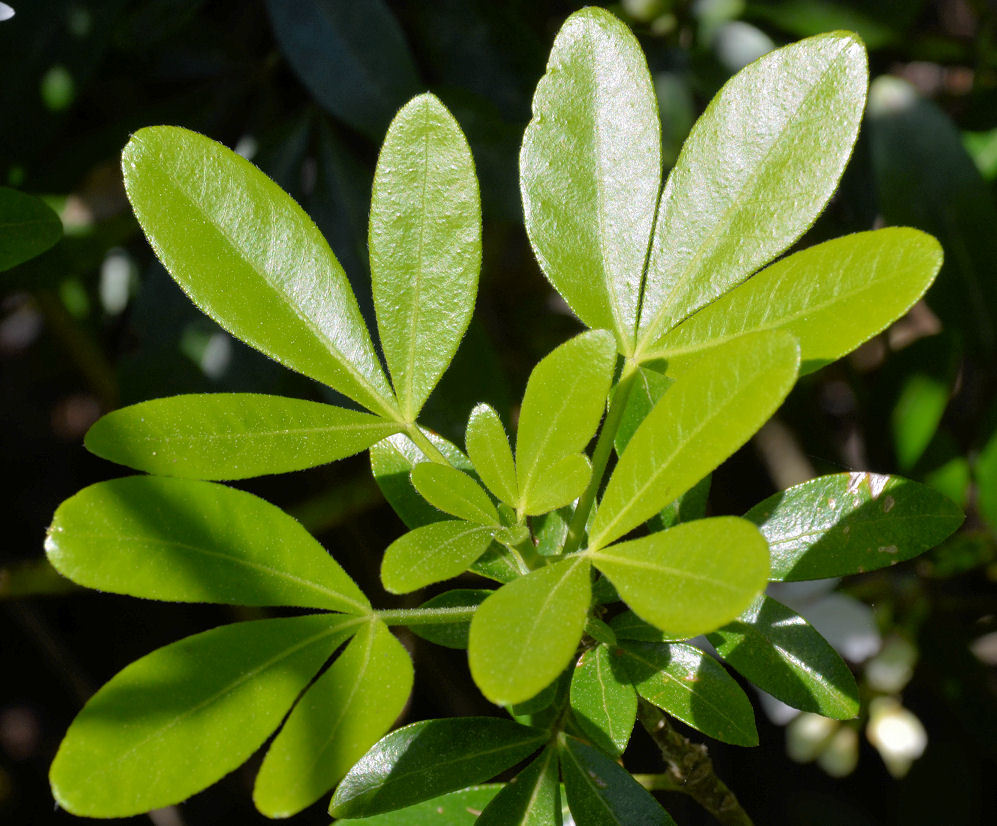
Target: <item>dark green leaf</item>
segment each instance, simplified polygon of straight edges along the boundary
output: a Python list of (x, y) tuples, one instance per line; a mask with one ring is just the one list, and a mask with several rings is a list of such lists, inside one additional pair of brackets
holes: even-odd
[(669, 387), (674, 383), (673, 379), (645, 365), (637, 368), (637, 376), (631, 388), (615, 438), (614, 445), (618, 455), (622, 455), (623, 451), (638, 428)]
[(575, 719), (582, 731), (592, 743), (608, 753), (620, 755), (626, 748), (636, 719), (637, 709), (637, 696), (629, 680), (612, 663), (613, 654), (610, 646), (602, 644), (585, 652), (579, 660), (572, 677), (570, 696), (571, 707)]
[(627, 610), (613, 618), (610, 622), (610, 627), (619, 640), (632, 640), (657, 643), (670, 642), (680, 642), (688, 637), (668, 634), (643, 620), (632, 611)]
[(514, 778), (488, 805), (476, 822), (477, 826), (562, 826), (557, 749), (550, 745), (544, 752)]
[(515, 464), (506, 433), (497, 412), (491, 407), (485, 404), (479, 404), (472, 411), (468, 421), (465, 441), (467, 453), (480, 477), (496, 497), (507, 504), (515, 505), (519, 498)]
[(0, 273), (41, 254), (58, 242), (62, 235), (62, 224), (58, 215), (41, 200), (17, 190), (0, 187)]
[(451, 793), (422, 802), (406, 808), (368, 817), (338, 819), (335, 826), (409, 826), (472, 826), (488, 804), (504, 786), (503, 784), (487, 784)]
[[(470, 621), (463, 619), (451, 623), (416, 625), (409, 626), (411, 631), (422, 638), (441, 646), (458, 649), (467, 649)], [(493, 591), (485, 589), (455, 589), (435, 596), (423, 603), (419, 608), (456, 608), (475, 607), (481, 604)]]
[(467, 521), (498, 528), (500, 522), (498, 512), (488, 495), (470, 476), (450, 466), (432, 462), (424, 462), (415, 466), (411, 475), (413, 486), (429, 503), (443, 512)]
[(433, 523), (416, 528), (393, 542), (385, 551), (381, 567), (381, 581), (390, 593), (407, 593), (436, 582), (447, 580), (464, 572), (492, 543), (492, 529), (468, 522), (451, 520)]

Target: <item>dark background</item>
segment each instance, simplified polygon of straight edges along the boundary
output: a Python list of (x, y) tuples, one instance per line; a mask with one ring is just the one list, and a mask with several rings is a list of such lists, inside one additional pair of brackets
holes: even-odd
[[(44, 256), (0, 275), (0, 452), (6, 483), (0, 549), (0, 823), (72, 823), (52, 802), (45, 773), (61, 736), (86, 698), (122, 666), (160, 645), (220, 623), (262, 614), (256, 610), (160, 604), (83, 591), (60, 579), (43, 560), (44, 531), (57, 504), (83, 486), (124, 472), (86, 453), (81, 437), (98, 415), (122, 404), (180, 392), (243, 390), (331, 400), (329, 392), (281, 368), (230, 338), (191, 305), (156, 262), (126, 206), (117, 159), (131, 131), (148, 124), (181, 124), (241, 150), (297, 198), (320, 226), (353, 280), (362, 308), (371, 315), (365, 244), (369, 188), (379, 142), (395, 110), (413, 94), (429, 88), (450, 107), (469, 137), (482, 183), (484, 259), (476, 317), (455, 364), (427, 408), (425, 422), (458, 441), (472, 403), (486, 399), (511, 419), (530, 368), (540, 356), (578, 329), (534, 263), (521, 223), (516, 159), (533, 92), (557, 28), (578, 3), (517, 0), (206, 2), (202, 0), (11, 1), (17, 15), (0, 26), (0, 184), (46, 196), (63, 218), (67, 235)], [(874, 88), (868, 118), (840, 191), (803, 244), (887, 224), (918, 225), (941, 239), (948, 259), (925, 304), (857, 353), (801, 381), (771, 427), (716, 474), (709, 507), (713, 513), (740, 513), (775, 490), (815, 474), (857, 469), (900, 473), (935, 485), (967, 508), (968, 520), (957, 536), (916, 562), (842, 583), (841, 590), (871, 605), (882, 638), (907, 640), (918, 653), (911, 680), (898, 693), (928, 730), (928, 748), (903, 779), (891, 777), (857, 720), (861, 746), (857, 769), (841, 779), (785, 756), (785, 730), (758, 714), (762, 746), (754, 750), (711, 744), (717, 768), (759, 824), (979, 824), (997, 822), (993, 784), (996, 744), (994, 649), (995, 615), (997, 468), (995, 353), (997, 294), (997, 10), (985, 0), (837, 0), (773, 2), (634, 0), (609, 7), (633, 26), (645, 49), (658, 91), (669, 165), (697, 114), (730, 74), (765, 50), (810, 34), (842, 27), (859, 31), (869, 47)], [(364, 457), (244, 485), (300, 518), (382, 607), (402, 603), (379, 590), (379, 554), (403, 529), (372, 483)], [(493, 711), (472, 687), (463, 654), (404, 636), (416, 661), (416, 688), (405, 720)], [(158, 824), (264, 823), (250, 802), (252, 762), (178, 808), (149, 816)], [(655, 750), (639, 731), (626, 758), (633, 771), (660, 771)], [(710, 823), (709, 817), (678, 795), (662, 800), (681, 824)], [(324, 800), (292, 822), (327, 823)], [(880, 693), (856, 663), (865, 702)], [(307, 17), (324, 4), (321, 26)]]

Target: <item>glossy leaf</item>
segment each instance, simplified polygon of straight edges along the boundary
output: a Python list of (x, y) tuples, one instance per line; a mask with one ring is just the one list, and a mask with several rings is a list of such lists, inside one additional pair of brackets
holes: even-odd
[[(451, 622), (435, 624), (413, 625), (409, 627), (412, 633), (435, 644), (450, 648), (467, 649), (470, 624), (470, 620), (462, 619)], [(434, 596), (422, 604), (419, 608), (458, 608), (475, 607), (481, 604), (493, 591), (486, 589), (454, 589)]]
[(199, 308), (235, 336), (287, 366), (332, 387), (376, 413), (392, 416), (395, 402), (347, 278), (322, 235), (301, 208), (270, 179), (234, 152), (199, 134), (175, 127), (149, 127), (135, 132), (124, 151), (122, 161), (126, 190), (134, 211), (153, 249), (175, 280)]
[(849, 668), (833, 648), (805, 619), (770, 597), (762, 595), (734, 621), (707, 636), (710, 642), (724, 660), (760, 688), (793, 707), (834, 719), (849, 719), (856, 716), (859, 709), (858, 688)]
[(506, 433), (498, 413), (491, 407), (485, 404), (479, 404), (472, 411), (468, 421), (465, 441), (467, 453), (479, 476), (495, 496), (507, 504), (514, 505), (519, 499), (515, 464)]
[(628, 533), (688, 490), (733, 453), (763, 424), (783, 400), (796, 378), (799, 354), (796, 342), (785, 332), (768, 332), (744, 336), (711, 349), (683, 366), (683, 372), (649, 413), (626, 447), (609, 481), (590, 530), (590, 547), (599, 548)]
[(621, 644), (621, 665), (629, 674), (637, 691), (642, 697), (671, 715), (707, 735), (723, 742), (744, 746), (759, 745), (751, 702), (735, 681), (719, 663), (693, 646), (679, 643), (661, 644), (626, 641)]
[(655, 342), (679, 322), (732, 288), (793, 244), (812, 224), (834, 191), (852, 150), (863, 113), (868, 80), (865, 49), (854, 35), (838, 32), (813, 37), (773, 51), (746, 67), (725, 84), (693, 128), (666, 183), (659, 204), (642, 305), (638, 338), (640, 351)]
[(384, 552), (381, 568), (381, 581), (390, 593), (406, 593), (456, 576), (465, 571), (492, 543), (492, 529), (466, 521), (448, 520), (419, 527), (397, 539)]
[(47, 557), (60, 572), (81, 585), (115, 593), (161, 600), (249, 605), (282, 605), (319, 608), (364, 615), (370, 611), (370, 603), (349, 576), (306, 530), (282, 510), (251, 494), (214, 483), (153, 477), (135, 476), (94, 484), (65, 501), (56, 512), (45, 543)]
[(380, 338), (402, 414), (407, 421), (414, 421), (445, 369), (450, 364), (469, 323), (475, 302), (481, 258), (481, 217), (477, 180), (469, 147), (455, 119), (435, 96), (423, 93), (399, 110), (385, 137), (374, 178), (371, 206), (369, 240), (372, 285)]
[(527, 516), (551, 512), (571, 504), (582, 494), (590, 480), (592, 469), (591, 462), (585, 454), (575, 453), (567, 455), (547, 470), (543, 477), (533, 484), (531, 497), (523, 506), (523, 511)]
[(653, 797), (622, 767), (601, 752), (572, 737), (564, 737), (560, 750), (561, 765), (568, 804), (576, 822), (585, 826), (675, 826), (674, 821)]
[(544, 77), (539, 81), (533, 102), (533, 117), (524, 135), (520, 161), (520, 177), (526, 228), (542, 271), (587, 326), (612, 330), (624, 353), (632, 352), (644, 265), (660, 186), (660, 130), (656, 101), (646, 61), (636, 40), (625, 24), (603, 9), (588, 8), (570, 15), (555, 40)]
[(261, 746), (326, 659), (361, 624), (361, 620), (327, 615), (307, 616), (236, 623), (207, 631), (165, 646), (126, 667), (92, 697), (70, 726), (49, 772), (57, 805), (78, 816), (125, 817), (176, 803), (207, 787), (240, 765)]
[(757, 528), (746, 520), (735, 517), (716, 517), (683, 524), (643, 538), (617, 544), (588, 555), (599, 570), (609, 578), (623, 599), (637, 615), (669, 634), (689, 638), (714, 630), (739, 615), (765, 586), (769, 570), (769, 555), (765, 540)]
[(468, 653), (471, 674), (483, 694), (494, 703), (506, 705), (527, 701), (552, 682), (569, 663), (581, 638), (591, 597), (589, 564), (579, 555), (536, 570), (503, 586), (479, 606), (471, 624)]
[(57, 243), (62, 236), (63, 230), (59, 216), (42, 200), (14, 189), (0, 187), (0, 272), (10, 269), (41, 254)]
[(544, 499), (545, 486), (555, 483), (550, 472), (553, 466), (570, 454), (581, 452), (591, 439), (602, 417), (616, 359), (616, 350), (611, 336), (606, 331), (589, 331), (565, 342), (540, 361), (531, 373), (523, 399), (518, 426), (516, 457), (520, 509), (529, 509), (532, 501)]
[(220, 480), (241, 479), (314, 467), (358, 453), (399, 430), (400, 425), (370, 414), (303, 400), (247, 393), (217, 393), (198, 395), (184, 395), (144, 402), (111, 412), (97, 421), (88, 431), (85, 442), (90, 451), (103, 458), (153, 474), (199, 479)]
[(504, 788), (504, 784), (486, 784), (450, 793), (401, 809), (367, 817), (337, 819), (336, 824), (346, 826), (425, 826), (430, 823), (434, 826), (472, 826), (491, 800)]
[(772, 563), (771, 580), (778, 581), (820, 579), (873, 570), (909, 559), (936, 545), (955, 531), (965, 518), (958, 506), (932, 488), (900, 477), (855, 472), (823, 476), (790, 488), (763, 501), (745, 514), (745, 518), (757, 524), (769, 543)]
[(841, 237), (809, 248), (778, 261), (696, 313), (651, 347), (648, 355), (665, 359), (721, 343), (749, 332), (782, 329), (798, 338), (801, 354), (801, 372), (810, 372), (848, 353), (879, 332), (909, 309), (926, 291), (942, 264), (942, 250), (935, 238), (910, 228), (888, 228)]
[(480, 717), (464, 717), (417, 722), (392, 732), (378, 742), (351, 770), (337, 789), (330, 806), (330, 813), (337, 817), (366, 816), (394, 810), (487, 780), (537, 750), (547, 737), (547, 733), (504, 719)]
[(479, 826), (562, 826), (557, 749), (548, 746), (543, 753), (506, 785), (484, 810), (475, 823)]
[(579, 660), (572, 676), (570, 696), (570, 703), (575, 720), (582, 731), (592, 743), (608, 753), (620, 755), (625, 750), (636, 720), (637, 708), (637, 698), (634, 688), (613, 664), (614, 654), (610, 646), (602, 644), (585, 652)]
[(318, 102), (334, 115), (371, 138), (380, 139), (393, 114), (417, 88), (418, 74), (399, 23), (384, 0), (353, 0), (345, 4), (330, 0), (266, 0), (277, 41), (284, 56)]
[(370, 622), (362, 628), (334, 663), (308, 689), (296, 705), (267, 752), (256, 779), (253, 796), (257, 808), (269, 817), (288, 817), (307, 807), (332, 788), (390, 727), (405, 707), (413, 684), (413, 668), (407, 652), (382, 622)]
[(443, 512), (467, 521), (487, 526), (498, 527), (500, 523), (498, 512), (488, 495), (470, 476), (452, 467), (432, 462), (426, 462), (415, 465), (411, 475), (413, 486), (429, 503)]

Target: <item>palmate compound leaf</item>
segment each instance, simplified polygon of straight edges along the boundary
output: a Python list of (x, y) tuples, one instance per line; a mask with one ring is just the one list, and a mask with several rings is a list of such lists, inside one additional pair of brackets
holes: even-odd
[(413, 486), (427, 501), (439, 510), (463, 520), (493, 527), (500, 527), (499, 514), (488, 495), (470, 476), (450, 466), (424, 461), (413, 468), (411, 476)]
[(849, 719), (855, 717), (859, 709), (858, 687), (848, 667), (834, 649), (805, 619), (770, 597), (761, 594), (737, 619), (708, 635), (708, 639), (723, 659), (758, 687), (795, 708), (836, 719)]
[(440, 582), (461, 574), (487, 550), (492, 543), (494, 529), (485, 526), (460, 520), (447, 520), (419, 527), (396, 540), (385, 550), (381, 567), (381, 579), (385, 589), (392, 593), (407, 593), (436, 582)]
[(548, 736), (547, 732), (523, 726), (510, 720), (485, 717), (464, 717), (421, 721), (392, 732), (380, 740), (349, 772), (337, 789), (330, 805), (330, 813), (337, 817), (362, 817), (400, 809), (489, 779), (539, 749)]
[(856, 348), (898, 318), (924, 294), (941, 266), (943, 253), (935, 238), (912, 228), (887, 228), (840, 237), (798, 252), (770, 266), (705, 307), (649, 347), (648, 358), (669, 358), (717, 344), (752, 331), (782, 329), (794, 335), (800, 343), (802, 373), (811, 372)]
[(619, 669), (627, 674), (638, 692), (644, 699), (701, 732), (720, 741), (741, 746), (756, 746), (758, 742), (753, 709), (749, 698), (725, 669), (712, 658), (693, 646), (679, 643), (665, 644), (623, 641), (616, 653)]
[(289, 367), (330, 386), (374, 412), (395, 419), (396, 402), (375, 351), (348, 280), (324, 238), (302, 209), (276, 184), (239, 155), (201, 135), (178, 127), (156, 126), (136, 131), (123, 152), (122, 165), (127, 195), (150, 244), (173, 278), (200, 309), (238, 338)]
[(558, 753), (555, 746), (548, 746), (534, 761), (508, 783), (488, 805), (475, 822), (479, 826), (561, 826), (561, 791), (559, 783), (559, 768)]
[(621, 597), (638, 616), (669, 634), (681, 638), (691, 638), (714, 630), (738, 616), (764, 588), (769, 573), (769, 555), (765, 538), (751, 522), (735, 517), (716, 517), (681, 524), (668, 530), (584, 554), (609, 578)]
[(677, 373), (675, 380), (634, 433), (611, 476), (591, 527), (589, 543), (593, 549), (603, 547), (649, 519), (701, 480), (750, 438), (785, 398), (795, 380), (799, 361), (799, 348), (794, 338), (781, 330), (746, 335), (687, 358), (679, 370), (671, 362), (668, 369)]
[(49, 772), (55, 799), (61, 807), (79, 816), (125, 817), (180, 802), (223, 777), (248, 759), (275, 729), (303, 689), (336, 648), (365, 623), (361, 618), (325, 614), (237, 623), (209, 630), (160, 648), (123, 669), (90, 699), (68, 730)]
[(514, 506), (519, 498), (515, 463), (506, 433), (498, 413), (487, 404), (479, 404), (471, 412), (467, 426), (465, 440), (467, 454), (480, 478), (496, 497), (507, 504)]
[(558, 676), (570, 662), (581, 638), (591, 598), (590, 567), (587, 559), (579, 555), (540, 568), (503, 586), (481, 604), (471, 622), (468, 655), (472, 677), (486, 698), (497, 704), (509, 705), (525, 701), (535, 696)]
[(373, 294), (381, 341), (403, 418), (413, 422), (455, 353), (473, 312), (481, 259), (481, 219), (478, 186), (470, 150), (457, 122), (436, 97), (425, 93), (412, 99), (397, 113), (384, 140), (375, 175), (371, 203), (369, 242)]
[(866, 51), (855, 35), (839, 32), (809, 38), (773, 51), (746, 67), (726, 83), (691, 130), (661, 195), (642, 301), (637, 351), (643, 353), (675, 325), (740, 282), (791, 245), (811, 225), (832, 194), (851, 153), (863, 112), (868, 82)]
[(0, 187), (0, 273), (41, 254), (57, 243), (62, 236), (63, 228), (59, 216), (42, 200), (14, 189)]
[(861, 472), (852, 472), (819, 477), (776, 494), (753, 507), (744, 517), (757, 524), (769, 543), (772, 566), (770, 577), (772, 581), (793, 581), (827, 578), (878, 569), (909, 559), (936, 545), (955, 531), (964, 520), (964, 515), (956, 504), (929, 486), (898, 477)]
[(364, 753), (388, 730), (405, 706), (413, 684), (413, 668), (407, 652), (382, 622), (371, 621), (362, 628), (334, 663), (308, 689), (296, 705), (267, 752), (256, 780), (253, 797), (257, 808), (269, 817), (287, 817), (307, 807), (335, 785)]
[(569, 16), (554, 42), (546, 72), (537, 87), (533, 103), (533, 118), (525, 131), (520, 159), (520, 178), (526, 229), (543, 272), (587, 326), (612, 330), (622, 353), (632, 353), (643, 271), (661, 180), (660, 129), (655, 95), (644, 55), (627, 26), (603, 9), (586, 8)]
[(152, 474), (208, 480), (232, 480), (299, 470), (325, 464), (357, 453), (400, 430), (401, 425), (374, 415), (310, 401), (248, 393), (215, 393), (184, 395), (143, 402), (111, 412), (97, 421), (86, 434), (85, 444), (90, 451), (103, 458)]
[(608, 753), (620, 755), (626, 748), (636, 720), (637, 708), (637, 696), (632, 684), (620, 667), (613, 664), (613, 646), (601, 644), (584, 653), (578, 662), (571, 679), (570, 702), (574, 718), (580, 728), (592, 743)]
[(519, 492), (518, 509), (523, 514), (540, 514), (550, 501), (563, 497), (550, 495), (549, 486), (560, 487), (562, 468), (555, 475), (553, 467), (569, 456), (583, 450), (594, 434), (603, 414), (616, 360), (616, 349), (611, 335), (602, 329), (578, 335), (556, 348), (536, 365), (529, 378), (522, 403), (517, 433), (516, 462)]
[(135, 476), (97, 483), (68, 498), (56, 511), (44, 546), (50, 562), (65, 576), (86, 587), (146, 598), (186, 602), (209, 602), (226, 604), (311, 607), (362, 615), (370, 613), (370, 603), (346, 572), (299, 523), (275, 506), (251, 494), (216, 483), (143, 476)]

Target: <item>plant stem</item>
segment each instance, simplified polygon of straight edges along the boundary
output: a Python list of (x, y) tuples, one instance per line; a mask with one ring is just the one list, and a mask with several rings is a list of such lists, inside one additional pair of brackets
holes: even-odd
[(444, 455), (421, 430), (417, 424), (409, 424), (405, 432), (430, 460), (440, 464), (450, 465), (450, 463)]
[(642, 698), (639, 702), (638, 716), (641, 723), (659, 748), (668, 766), (668, 774), (674, 781), (676, 786), (695, 800), (724, 826), (753, 826), (752, 821), (730, 790), (716, 774), (705, 745), (693, 743), (672, 728), (665, 714)]
[(634, 362), (626, 361), (598, 438), (592, 459), (592, 474), (588, 485), (579, 500), (569, 525), (563, 550), (563, 554), (571, 554), (579, 548), (585, 531), (586, 524), (604, 475), (617, 433), (636, 375), (636, 367)]
[(468, 607), (429, 608), (379, 610), (374, 613), (381, 621), (390, 626), (407, 626), (420, 625), (447, 624), (470, 621), (478, 606), (470, 606)]

